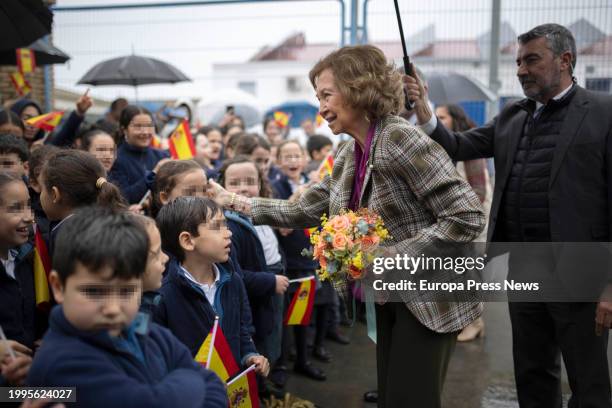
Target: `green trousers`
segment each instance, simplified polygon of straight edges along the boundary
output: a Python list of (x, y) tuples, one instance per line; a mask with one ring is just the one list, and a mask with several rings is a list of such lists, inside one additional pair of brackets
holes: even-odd
[(419, 322), (403, 303), (388, 303), (384, 305), (376, 305), (377, 340), (377, 366), (379, 399), (378, 408), (440, 408), (442, 391), (448, 366), (456, 342), (457, 332), (442, 334), (431, 331)]

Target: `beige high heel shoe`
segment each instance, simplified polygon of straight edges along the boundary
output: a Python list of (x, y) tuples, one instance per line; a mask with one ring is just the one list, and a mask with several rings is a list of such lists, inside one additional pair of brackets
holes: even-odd
[(485, 331), (484, 322), (481, 316), (470, 324), (464, 328), (458, 336), (457, 339), (458, 342), (465, 342), (472, 341), (480, 337), (484, 337)]

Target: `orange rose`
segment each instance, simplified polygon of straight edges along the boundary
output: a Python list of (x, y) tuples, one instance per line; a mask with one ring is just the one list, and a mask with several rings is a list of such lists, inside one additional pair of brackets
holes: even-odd
[(356, 268), (354, 265), (350, 265), (348, 269), (348, 272), (350, 276), (354, 279), (360, 279), (362, 276), (363, 269)]
[(320, 257), (319, 260), (320, 267), (324, 269), (327, 268), (327, 261), (325, 257)]
[(326, 246), (326, 243), (322, 241), (319, 241), (315, 246), (314, 248), (313, 255), (316, 259), (317, 258), (321, 257)]
[(376, 246), (379, 242), (379, 237), (374, 235), (375, 236), (365, 236), (361, 238), (361, 247), (362, 251), (367, 252), (368, 252)]
[(345, 234), (341, 233), (336, 233), (333, 237), (332, 245), (334, 249), (340, 250), (345, 249), (350, 242), (350, 241)]
[(343, 215), (340, 215), (335, 217), (329, 222), (331, 222), (331, 226), (334, 230), (335, 231), (339, 232), (343, 232), (349, 229), (351, 224), (350, 225), (350, 221), (348, 217)]

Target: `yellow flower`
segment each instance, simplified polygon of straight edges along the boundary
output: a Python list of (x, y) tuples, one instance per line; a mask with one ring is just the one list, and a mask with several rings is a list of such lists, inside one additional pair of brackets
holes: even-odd
[(356, 268), (361, 269), (363, 268), (362, 253), (363, 252), (359, 252), (353, 257), (352, 262), (352, 263)]

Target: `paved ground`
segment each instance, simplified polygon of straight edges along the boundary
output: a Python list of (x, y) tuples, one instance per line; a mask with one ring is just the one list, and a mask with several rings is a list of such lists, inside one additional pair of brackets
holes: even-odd
[[(450, 366), (445, 387), (444, 408), (518, 408), (515, 396), (512, 365), (510, 329), (506, 303), (488, 303), (485, 310), (486, 334), (485, 338), (466, 344), (458, 344)], [(376, 405), (362, 402), (362, 392), (376, 388), (375, 345), (367, 338), (365, 325), (357, 323), (355, 327), (347, 330), (352, 338), (351, 346), (342, 346), (329, 342), (328, 345), (334, 357), (333, 363), (316, 363), (326, 370), (329, 379), (325, 382), (316, 382), (296, 375), (291, 377), (288, 383), (288, 391), (314, 402), (322, 408), (347, 407), (357, 407), (371, 408)], [(612, 344), (609, 348), (608, 360), (612, 363)], [(406, 404), (405, 408), (419, 408)]]

